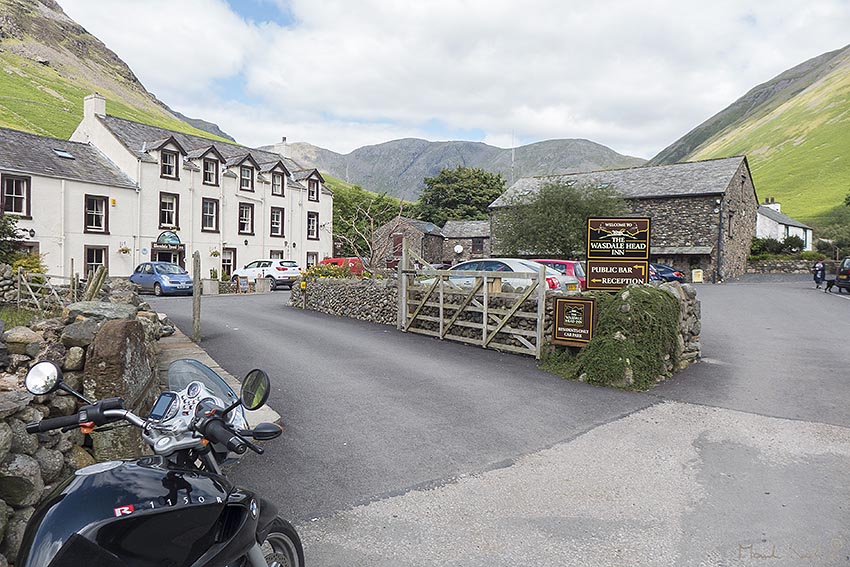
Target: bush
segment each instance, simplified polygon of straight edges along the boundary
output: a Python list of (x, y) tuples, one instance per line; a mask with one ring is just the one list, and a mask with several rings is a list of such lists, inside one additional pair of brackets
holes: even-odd
[(302, 275), (303, 279), (308, 280), (323, 278), (352, 278), (351, 269), (347, 266), (340, 266), (333, 264), (317, 264), (304, 271)]
[(816, 251), (804, 251), (800, 253), (801, 260), (815, 261), (824, 256), (824, 254), (820, 252)]
[(805, 246), (805, 242), (798, 236), (793, 235), (785, 238), (782, 243), (783, 247), (783, 252), (790, 253), (797, 253), (803, 250)]
[[(655, 287), (641, 286), (627, 288), (614, 295), (607, 293), (596, 293), (598, 318), (593, 339), (584, 349), (576, 353), (564, 347), (559, 347), (545, 356), (541, 366), (546, 371), (572, 379), (580, 379), (594, 384), (642, 390), (654, 385), (658, 378), (666, 373), (665, 356), (674, 365), (679, 362), (675, 358), (679, 319), (679, 302), (665, 291)], [(625, 378), (627, 373), (631, 373), (631, 383)]]
[(770, 238), (753, 238), (751, 245), (751, 250), (750, 252), (752, 256), (764, 256), (770, 254), (781, 254), (784, 250), (784, 244), (776, 239)]
[(44, 263), (42, 254), (36, 254), (20, 253), (20, 252), (13, 257), (11, 265), (15, 274), (19, 268), (22, 268), (24, 272), (44, 274), (46, 271), (46, 267)]

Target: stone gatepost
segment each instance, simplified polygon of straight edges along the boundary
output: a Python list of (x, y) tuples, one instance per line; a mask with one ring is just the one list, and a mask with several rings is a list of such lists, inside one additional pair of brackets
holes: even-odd
[[(84, 395), (90, 399), (100, 399), (108, 397), (120, 397), (124, 399), (126, 408), (141, 416), (146, 415), (159, 393), (155, 358), (146, 343), (143, 325), (137, 320), (111, 320), (103, 323), (87, 351), (83, 383)], [(92, 436), (95, 460), (104, 461), (141, 455), (143, 448), (139, 430), (133, 426), (106, 432), (94, 432)]]

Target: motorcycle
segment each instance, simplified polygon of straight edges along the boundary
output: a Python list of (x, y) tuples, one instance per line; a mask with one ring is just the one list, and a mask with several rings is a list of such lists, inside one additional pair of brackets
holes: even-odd
[(231, 454), (242, 455), (249, 449), (261, 455), (264, 450), (249, 440), (262, 441), (277, 438), (283, 431), (276, 423), (261, 423), (249, 429), (242, 409), (255, 410), (267, 403), (270, 387), (269, 377), (261, 370), (251, 370), (244, 379), (239, 397), (215, 372), (197, 361), (185, 359), (174, 362), (168, 372), (168, 390), (161, 393), (146, 418), (125, 409), (121, 398), (107, 398), (92, 402), (63, 382), (61, 369), (51, 361), (36, 362), (25, 376), (26, 390), (35, 395), (46, 395), (60, 388), (85, 403), (76, 414), (29, 423), (25, 429), (31, 434), (60, 429), (67, 431), (79, 427), (86, 433), (127, 425), (139, 428), (153, 455), (94, 464), (77, 470), (37, 506), (25, 530), (16, 564), (20, 567), (61, 567), (91, 564), (101, 567), (223, 566), (228, 567), (303, 567), (304, 559), (301, 540), (291, 523), (279, 517), (274, 505), (251, 491), (232, 485), (219, 467)]

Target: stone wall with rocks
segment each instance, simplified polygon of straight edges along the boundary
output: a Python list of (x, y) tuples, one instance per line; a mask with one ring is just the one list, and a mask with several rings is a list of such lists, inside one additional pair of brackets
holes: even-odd
[[(76, 411), (79, 403), (74, 397), (60, 390), (45, 396), (32, 396), (22, 387), (26, 371), (38, 360), (52, 360), (62, 368), (65, 382), (74, 389), (96, 397), (127, 394), (119, 391), (102, 392), (97, 382), (105, 373), (105, 359), (123, 358), (136, 369), (131, 389), (150, 391), (149, 387), (134, 382), (149, 381), (156, 385), (155, 342), (163, 333), (173, 332), (147, 304), (142, 302), (131, 287), (112, 282), (104, 294), (103, 301), (83, 302), (69, 305), (59, 317), (40, 321), (28, 327), (6, 328), (0, 320), (2, 339), (0, 346), (0, 555), (0, 567), (15, 561), (26, 524), (38, 502), (76, 470), (96, 462), (90, 442), (77, 430), (63, 433), (56, 431), (34, 435), (26, 433), (24, 424), (46, 418), (70, 415)], [(109, 344), (117, 348), (107, 357), (93, 352), (92, 344)], [(129, 402), (139, 408), (149, 401), (150, 396), (141, 393)], [(96, 451), (98, 443), (97, 438), (108, 433), (96, 433), (90, 436)], [(101, 460), (113, 457), (106, 454), (98, 456)], [(113, 439), (107, 445), (114, 449)], [(130, 456), (127, 451), (119, 456)]]
[[(812, 260), (799, 260), (795, 259), (785, 260), (750, 260), (747, 265), (746, 273), (753, 274), (766, 274), (771, 273), (794, 274), (812, 274), (812, 268), (816, 261)], [(827, 277), (834, 275), (840, 262), (837, 261), (825, 260)]]
[(395, 325), (397, 321), (398, 292), (397, 279), (362, 279), (323, 278), (308, 281), (305, 291), (301, 289), (299, 283), (293, 284), (290, 299), (290, 305), (300, 308), (304, 306), (304, 299), (306, 295), (306, 309), (378, 323)]
[[(398, 302), (398, 288), (396, 280), (345, 279), (326, 278), (307, 281), (306, 298), (306, 309), (379, 323), (393, 325), (397, 324)], [(680, 306), (679, 333), (676, 351), (668, 355), (667, 372), (672, 373), (683, 369), (700, 358), (701, 307), (695, 289), (692, 285), (675, 282), (652, 282), (648, 285), (662, 289), (678, 300)], [(555, 294), (548, 291), (544, 324), (544, 339), (547, 343), (552, 335), (553, 324), (552, 298)], [(462, 338), (481, 338), (481, 329), (459, 327), (451, 331)], [(294, 284), (289, 305), (300, 308), (305, 306), (303, 293), (298, 285)], [(529, 332), (536, 327), (536, 319), (520, 319), (511, 326)], [(536, 299), (528, 299), (522, 309), (529, 313), (536, 313)], [(481, 323), (481, 313), (473, 311), (463, 316), (468, 318), (468, 322)], [(522, 346), (516, 339), (505, 338), (505, 343), (509, 348)], [(436, 330), (438, 323), (433, 321), (424, 321), (424, 328)], [(435, 308), (427, 306), (423, 312), (432, 317), (438, 315)], [(494, 305), (495, 309), (505, 305)], [(673, 361), (679, 361), (677, 366)]]

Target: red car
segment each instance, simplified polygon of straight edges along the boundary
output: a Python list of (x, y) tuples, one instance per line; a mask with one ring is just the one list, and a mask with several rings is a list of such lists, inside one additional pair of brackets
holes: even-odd
[(574, 276), (579, 280), (582, 291), (586, 290), (586, 276), (581, 262), (573, 260), (547, 259), (534, 259), (533, 261), (554, 269), (566, 275)]
[(338, 258), (327, 258), (320, 261), (319, 264), (330, 264), (342, 267), (349, 267), (351, 274), (357, 276), (362, 274), (364, 270), (363, 261), (357, 257), (340, 257)]

